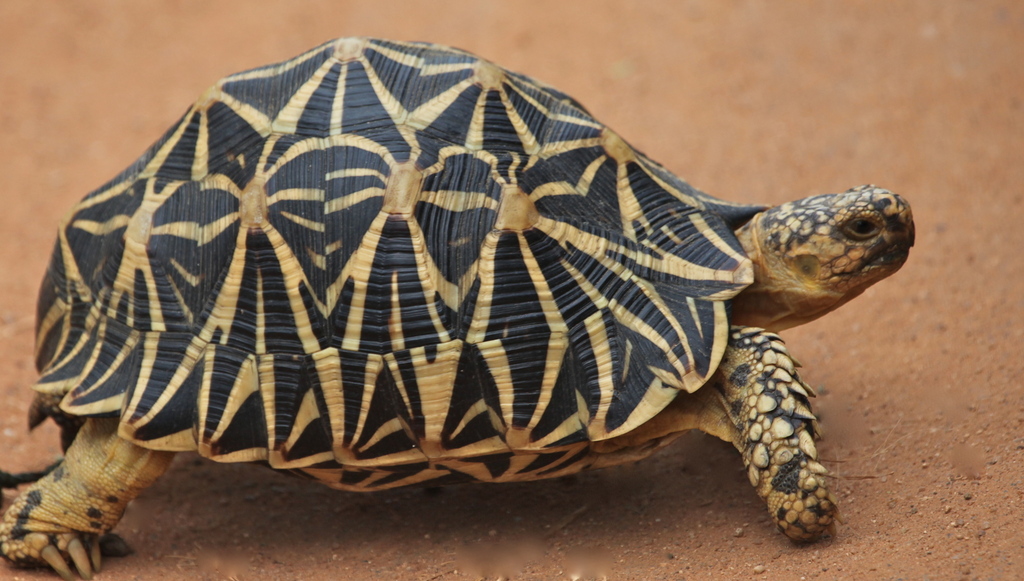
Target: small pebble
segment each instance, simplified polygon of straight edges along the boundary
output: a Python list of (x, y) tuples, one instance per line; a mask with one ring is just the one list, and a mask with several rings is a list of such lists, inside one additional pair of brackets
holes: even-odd
[(767, 568), (763, 565), (758, 565), (753, 568), (753, 572), (756, 574), (760, 574), (765, 572)]
[(742, 528), (736, 528), (733, 534), (733, 536), (738, 538), (743, 536), (744, 534), (744, 529)]
[(123, 557), (133, 554), (134, 550), (118, 535), (112, 533), (108, 533), (100, 537), (99, 542), (101, 550), (101, 555), (109, 557)]
[(973, 497), (972, 493), (968, 492), (966, 492), (965, 494), (964, 492), (963, 498), (966, 500), (971, 500)]

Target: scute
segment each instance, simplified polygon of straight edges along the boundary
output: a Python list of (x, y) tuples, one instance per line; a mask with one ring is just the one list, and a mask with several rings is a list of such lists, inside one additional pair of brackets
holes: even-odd
[(322, 45), (292, 60), (226, 77), (209, 90), (159, 142), (118, 178), (83, 199), (63, 225), (40, 298), (37, 391), (64, 395), (62, 409), (83, 416), (121, 415), (121, 436), (153, 449), (191, 450), (220, 461), (265, 461), (275, 468), (296, 470), (340, 488), (373, 488), (456, 480), (523, 480), (573, 472), (583, 467), (589, 443), (627, 433), (659, 412), (680, 390), (695, 391), (714, 372), (725, 348), (728, 300), (751, 282), (749, 263), (730, 230), (758, 209), (720, 201), (694, 189), (630, 147), (563, 93), (458, 50), (428, 44), (344, 39)]

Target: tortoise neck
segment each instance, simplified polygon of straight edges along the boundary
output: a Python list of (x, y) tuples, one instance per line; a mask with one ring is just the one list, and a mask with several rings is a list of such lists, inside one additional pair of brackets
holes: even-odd
[(732, 305), (732, 324), (762, 328), (776, 332), (812, 321), (837, 308), (858, 294), (836, 292), (822, 287), (813, 276), (808, 276), (783, 253), (763, 246), (766, 240), (763, 225), (765, 215), (762, 211), (735, 232), (744, 250), (750, 259), (754, 270), (754, 282), (734, 299)]

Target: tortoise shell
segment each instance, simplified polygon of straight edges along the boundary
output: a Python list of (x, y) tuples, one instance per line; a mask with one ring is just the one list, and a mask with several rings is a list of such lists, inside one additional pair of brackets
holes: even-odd
[(340, 488), (386, 487), (456, 476), (481, 480), (532, 479), (569, 472), (590, 443), (624, 434), (650, 419), (680, 392), (697, 390), (716, 369), (728, 339), (728, 300), (752, 282), (750, 264), (731, 230), (760, 208), (719, 201), (693, 188), (635, 150), (571, 98), (543, 84), (461, 51), (435, 45), (354, 38), (330, 42), (288, 61), (226, 77), (210, 88), (152, 148), (120, 175), (82, 200), (64, 221), (40, 295), (37, 336), (38, 392), (62, 397), (61, 410), (74, 416), (120, 417), (120, 436), (154, 450), (193, 450), (217, 461), (264, 461), (276, 469), (297, 469)]

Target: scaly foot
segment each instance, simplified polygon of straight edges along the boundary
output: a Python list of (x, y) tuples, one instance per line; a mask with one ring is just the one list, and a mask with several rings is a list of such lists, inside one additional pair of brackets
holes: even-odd
[(766, 503), (780, 530), (795, 542), (813, 541), (826, 534), (835, 534), (835, 521), (840, 520), (836, 500), (826, 482), (827, 469), (818, 462), (815, 442), (819, 429), (808, 400), (815, 392), (797, 376), (795, 362), (778, 336), (760, 329), (735, 327), (731, 332), (729, 349), (719, 369), (720, 382), (716, 385), (725, 398), (729, 414), (739, 431), (735, 444), (743, 456), (751, 483)]
[[(101, 570), (101, 548), (98, 535), (74, 532), (56, 533), (47, 534), (36, 532), (26, 533), (15, 528), (11, 534), (10, 539), (4, 540), (0, 549), (4, 557), (19, 566), (31, 566), (48, 565), (66, 581), (73, 581), (75, 577), (68, 564), (69, 558), (82, 579), (89, 580)], [(27, 504), (23, 509), (28, 508), (27, 512), (32, 512)]]
[(87, 421), (70, 447), (63, 463), (26, 490), (7, 511), (0, 523), (0, 556), (19, 566), (48, 566), (67, 580), (75, 579), (70, 563), (83, 579), (91, 579), (101, 566), (102, 536), (114, 527), (120, 519), (127, 504), (164, 472), (173, 457), (173, 453), (145, 449), (117, 437), (117, 419), (94, 420)]

